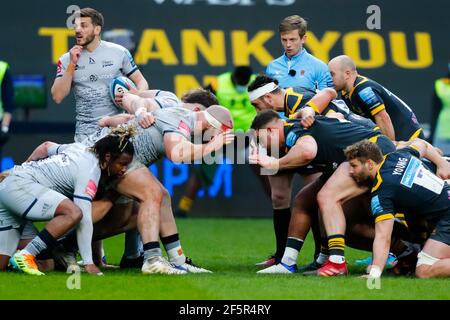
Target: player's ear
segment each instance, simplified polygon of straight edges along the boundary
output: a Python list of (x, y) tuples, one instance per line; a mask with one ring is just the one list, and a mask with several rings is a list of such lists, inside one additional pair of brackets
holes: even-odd
[(111, 154), (112, 153), (108, 152), (106, 153), (105, 153), (103, 161), (101, 167), (102, 169), (106, 169), (108, 166), (110, 162), (111, 158)]
[(101, 26), (96, 25), (94, 28), (94, 31), (95, 35), (100, 35), (101, 31)]

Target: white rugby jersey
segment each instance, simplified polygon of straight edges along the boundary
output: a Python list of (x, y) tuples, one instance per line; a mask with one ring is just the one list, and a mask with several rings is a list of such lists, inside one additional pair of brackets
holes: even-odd
[[(92, 53), (85, 50), (82, 51), (78, 60), (73, 77), (72, 84), (72, 88), (74, 93), (76, 108), (76, 121), (75, 142), (81, 142), (94, 132), (99, 129), (98, 122), (102, 117), (115, 115), (123, 112), (121, 108), (116, 107), (110, 96), (109, 87), (111, 80), (116, 77), (123, 75), (128, 77), (138, 69), (131, 55), (127, 49), (117, 44), (102, 40), (97, 48)], [(70, 53), (68, 52), (61, 56), (58, 62), (56, 77), (63, 77), (70, 62)]]

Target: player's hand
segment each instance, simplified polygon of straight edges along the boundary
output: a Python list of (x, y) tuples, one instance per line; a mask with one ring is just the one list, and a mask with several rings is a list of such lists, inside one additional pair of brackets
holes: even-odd
[(137, 118), (138, 122), (138, 124), (144, 129), (149, 127), (155, 122), (155, 118), (153, 114), (150, 112), (147, 111), (140, 113)]
[(70, 61), (75, 65), (76, 65), (81, 53), (83, 49), (83, 47), (79, 45), (76, 45), (72, 47), (69, 52), (70, 54)]
[(311, 127), (315, 120), (315, 117), (310, 115), (304, 116), (306, 117), (301, 118), (301, 122), (300, 122), (303, 127), (307, 129)]
[(213, 137), (211, 141), (208, 144), (213, 151), (217, 151), (220, 150), (223, 146), (229, 144), (233, 142), (235, 138), (235, 135), (229, 131), (225, 131)]
[(296, 114), (296, 118), (301, 118), (301, 124), (304, 128), (309, 129), (307, 128), (311, 127), (315, 120), (315, 110), (310, 107), (306, 107)]
[(446, 161), (443, 161), (437, 168), (436, 175), (442, 179), (445, 180), (450, 179), (450, 163)]
[(129, 89), (128, 93), (136, 95), (140, 95), (139, 94), (140, 91), (137, 89), (133, 87), (129, 87), (128, 89)]
[(123, 106), (122, 102), (123, 104), (124, 93), (116, 93), (115, 96), (115, 103), (120, 106), (123, 107)]
[(252, 164), (256, 164), (266, 169), (273, 170), (278, 170), (279, 165), (278, 160), (278, 159), (265, 155), (261, 154), (251, 154), (253, 155), (249, 155), (249, 163)]
[(90, 274), (97, 275), (103, 275), (103, 274), (99, 268), (94, 264), (88, 264), (84, 266), (86, 272)]

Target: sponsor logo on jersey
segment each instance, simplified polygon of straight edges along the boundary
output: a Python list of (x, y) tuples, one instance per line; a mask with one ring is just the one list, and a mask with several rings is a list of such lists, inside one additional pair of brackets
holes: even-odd
[(294, 146), (297, 140), (297, 137), (295, 133), (291, 131), (292, 132), (289, 132), (286, 138), (286, 146), (290, 147)]
[(60, 74), (62, 71), (62, 64), (61, 60), (58, 60), (57, 67), (57, 74)]
[(84, 192), (92, 198), (94, 198), (97, 191), (97, 186), (95, 182), (91, 179), (88, 183)]
[(41, 215), (43, 218), (51, 207), (52, 207), (51, 204), (45, 203), (44, 203), (42, 208)]
[(106, 60), (102, 61), (102, 68), (109, 67), (109, 66), (113, 66), (114, 64), (112, 60)]
[(185, 122), (181, 121), (180, 122), (178, 126), (178, 130), (186, 136), (189, 137), (190, 135), (190, 129), (189, 127)]
[(379, 101), (377, 104), (377, 98), (372, 88), (368, 87), (366, 88), (365, 88), (358, 93), (361, 98), (366, 104), (376, 106), (380, 104)]
[(94, 59), (90, 57), (89, 58), (89, 64), (95, 64), (96, 63)]
[(409, 188), (411, 188), (414, 182), (414, 180), (417, 175), (420, 171), (421, 167), (421, 162), (419, 159), (415, 158), (411, 158), (411, 159), (405, 171), (400, 183), (405, 186)]
[(90, 75), (89, 80), (92, 82), (96, 82), (98, 80), (98, 76), (94, 75)]
[(383, 213), (384, 210), (380, 203), (378, 195), (374, 197), (372, 197), (371, 202), (371, 207), (372, 213), (373, 215), (377, 215)]

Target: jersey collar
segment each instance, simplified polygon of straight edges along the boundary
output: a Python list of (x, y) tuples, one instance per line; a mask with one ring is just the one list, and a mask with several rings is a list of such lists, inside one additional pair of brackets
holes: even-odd
[(302, 56), (306, 54), (307, 52), (305, 48), (302, 48), (302, 49), (298, 54), (293, 56), (294, 57), (288, 58), (289, 57), (285, 54), (287, 53), (285, 51), (284, 54), (283, 53), (286, 62), (291, 61), (291, 62), (295, 60), (299, 60)]

